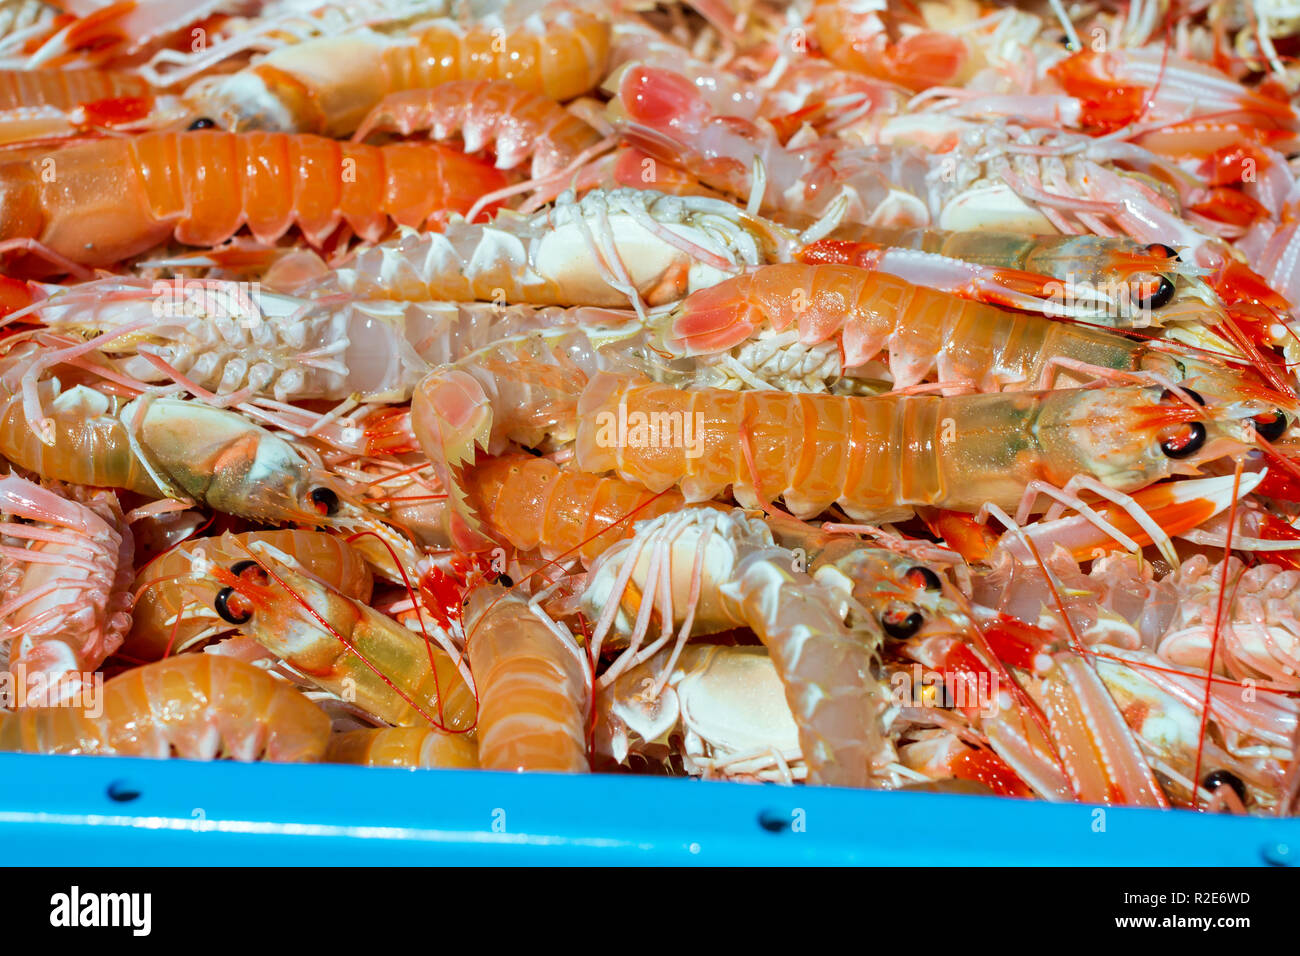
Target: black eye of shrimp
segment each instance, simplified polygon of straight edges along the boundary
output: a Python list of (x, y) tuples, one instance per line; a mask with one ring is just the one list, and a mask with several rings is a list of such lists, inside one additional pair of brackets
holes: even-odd
[(1263, 439), (1270, 442), (1275, 441), (1283, 435), (1287, 428), (1289, 423), (1286, 415), (1278, 411), (1255, 416), (1252, 420), (1256, 433)]
[(1243, 781), (1236, 775), (1226, 770), (1216, 770), (1208, 774), (1203, 780), (1201, 785), (1212, 793), (1221, 786), (1227, 785), (1233, 789), (1243, 804), (1247, 801), (1247, 792)]
[(252, 612), (232, 587), (224, 587), (218, 593), (214, 601), (214, 608), (220, 617), (227, 622), (238, 626), (246, 623), (252, 618)]
[(1204, 446), (1207, 436), (1205, 426), (1199, 422), (1189, 422), (1181, 426), (1177, 434), (1173, 437), (1160, 442), (1160, 447), (1165, 456), (1172, 459), (1179, 459), (1188, 457), (1194, 454)]
[(1176, 290), (1174, 283), (1166, 276), (1158, 274), (1156, 288), (1149, 294), (1137, 297), (1137, 305), (1142, 308), (1159, 309), (1168, 304), (1174, 297)]
[(940, 591), (942, 587), (939, 577), (929, 568), (922, 566), (913, 566), (904, 573), (904, 579), (906, 583), (914, 587), (921, 587), (927, 590)]
[(188, 130), (191, 131), (215, 128), (216, 124), (213, 120), (207, 117), (201, 117), (196, 119), (188, 126)]
[[(234, 625), (242, 625), (252, 618), (252, 610), (245, 598), (232, 587), (224, 587), (218, 593), (214, 601), (214, 608), (222, 619)], [(228, 571), (236, 577), (262, 584), (267, 582), (266, 571), (254, 560), (242, 560), (231, 566)]]
[(900, 602), (895, 602), (889, 606), (881, 613), (880, 620), (883, 628), (887, 635), (898, 640), (905, 640), (915, 635), (925, 623), (922, 614), (911, 606)]
[[(1138, 297), (1137, 304), (1141, 307), (1156, 309), (1162, 308), (1172, 300), (1176, 291), (1174, 281), (1169, 277), (1160, 273), (1156, 278), (1157, 284), (1155, 290), (1148, 295), (1142, 295)], [(1176, 261), (1180, 258), (1175, 250), (1168, 246), (1160, 243), (1147, 245), (1146, 250), (1150, 255), (1160, 255)]]
[(339, 506), (339, 500), (337, 494), (332, 490), (326, 487), (319, 487), (312, 490), (308, 496), (320, 515), (332, 516), (337, 513)]

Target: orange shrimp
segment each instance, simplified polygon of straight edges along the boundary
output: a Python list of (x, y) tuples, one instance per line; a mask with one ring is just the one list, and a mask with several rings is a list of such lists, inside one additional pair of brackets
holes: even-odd
[(556, 465), (551, 460), (520, 454), (487, 459), (465, 473), (464, 484), (471, 508), (482, 519), (486, 532), (523, 551), (537, 550), (546, 560), (577, 553), (589, 564), (615, 540), (631, 535), (633, 523), (684, 508), (684, 498), (673, 490), (657, 496), (638, 486)]
[(1170, 475), (1193, 473), (1201, 463), (1244, 450), (1253, 431), (1236, 419), (1249, 413), (1234, 406), (1217, 409), (1193, 407), (1156, 388), (1101, 388), (934, 397), (887, 395), (865, 398), (767, 391), (685, 390), (630, 377), (600, 372), (584, 391), (577, 410), (576, 464), (585, 470), (614, 473), (656, 491), (679, 485), (688, 501), (711, 500), (729, 489), (744, 507), (760, 507), (780, 496), (795, 516), (813, 517), (837, 502), (853, 517), (876, 521), (906, 517), (920, 504), (973, 512), (989, 504), (1015, 509), (1029, 488), (1064, 487), (1074, 479), (1098, 482), (1117, 492), (1131, 492)]
[(540, 21), (532, 20), (513, 30), (482, 23), (466, 28), (442, 20), (401, 39), (360, 31), (340, 36), (315, 39), (278, 49), (244, 70), (190, 92), (191, 98), (225, 128), (297, 131), (336, 136), (353, 132), (386, 94), (459, 80), (504, 80), (529, 91), (563, 102), (593, 89), (604, 77), (609, 50), (609, 23), (588, 13), (563, 11)]
[(376, 106), (353, 136), (353, 142), (362, 142), (374, 131), (395, 131), (408, 136), (418, 130), (429, 130), (436, 140), (445, 140), (459, 133), (465, 152), (472, 154), (491, 148), (497, 169), (514, 169), (531, 156), (530, 177), (541, 178), (560, 172), (601, 141), (600, 133), (551, 99), (503, 80), (449, 82), (430, 89), (409, 90), (388, 95)]
[[(1065, 315), (1077, 314), (1116, 327), (1141, 319), (1159, 326), (1193, 320), (1216, 326), (1225, 320), (1219, 303), (1207, 300), (1205, 282), (1186, 272), (1169, 248), (1159, 244), (1145, 245), (1128, 238), (1087, 235), (1031, 235), (1020, 233), (887, 228), (851, 223), (836, 228), (829, 237), (806, 245), (795, 257), (806, 264), (850, 264), (889, 272), (914, 282), (999, 305), (1039, 312), (1044, 308), (1025, 296), (1054, 301)], [(944, 259), (962, 262), (960, 278), (936, 271)]]
[(308, 572), (355, 601), (369, 601), (374, 579), (361, 555), (341, 538), (319, 532), (287, 529), (194, 539), (179, 545), (148, 564), (136, 577), (133, 590), (136, 596), (131, 630), (120, 652), (125, 658), (147, 662), (175, 653), (232, 628), (213, 608), (221, 586), (206, 576), (206, 569), (212, 565), (234, 565), (248, 557), (248, 548), (259, 541), (291, 556)]
[(222, 587), (213, 603), (216, 612), (319, 686), (350, 701), (380, 721), (401, 726), (434, 726), (447, 731), (466, 731), (474, 725), (477, 702), (468, 683), (458, 672), (458, 660), (378, 611), (282, 564), (260, 547), (254, 560), (244, 560), (229, 568), (213, 567), (209, 574)]
[(1058, 322), (1036, 314), (1020, 314), (913, 284), (889, 274), (843, 264), (773, 264), (694, 292), (669, 318), (665, 346), (687, 356), (722, 352), (743, 344), (762, 328), (779, 332), (794, 327), (801, 347), (832, 341), (838, 343), (841, 374), (887, 355), (895, 389), (905, 389), (929, 380), (987, 391), (1003, 388), (1046, 388), (1072, 376), (1082, 384), (1110, 371), (1160, 382), (1187, 381), (1213, 399), (1263, 396), (1267, 386), (1248, 371), (1200, 361), (1157, 341), (1138, 342), (1112, 330)]
[(380, 147), (342, 143), (314, 136), (261, 133), (235, 134), (209, 130), (183, 133), (153, 133), (73, 145), (40, 158), (32, 157), (0, 165), (0, 238), (28, 250), (33, 239), (50, 254), (87, 266), (106, 266), (172, 238), (185, 245), (212, 246), (231, 237), (245, 224), (258, 241), (272, 244), (296, 224), (310, 245), (321, 246), (343, 223), (368, 242), (377, 240), (394, 224), (418, 227), (449, 212), (465, 212), (484, 194), (505, 186), (504, 175), (486, 164), (438, 144), (403, 143)]
[(588, 772), (586, 725), (592, 699), (585, 656), (564, 628), (534, 614), (525, 597), (496, 586), (479, 589), (470, 598), (465, 614), (468, 656), (480, 697), (478, 725), (479, 761), (484, 769), (519, 771)]
[(258, 668), (231, 658), (200, 653), (175, 657), (127, 671), (103, 685), (101, 707), (47, 707), (26, 709), (13, 714), (0, 714), (0, 751), (55, 754), (94, 754), (210, 760), (222, 756), (240, 761), (315, 762), (324, 754), (330, 728), (329, 717), (295, 689)]
[(470, 769), (479, 767), (476, 740), (465, 734), (445, 733), (432, 728), (399, 727), (395, 728), (362, 729), (332, 735), (323, 762), (361, 765), (371, 767)]

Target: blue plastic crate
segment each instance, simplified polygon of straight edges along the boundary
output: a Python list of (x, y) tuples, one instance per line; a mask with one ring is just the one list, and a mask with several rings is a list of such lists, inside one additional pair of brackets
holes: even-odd
[(1257, 819), (921, 793), (886, 793), (607, 775), (520, 775), (467, 771), (407, 771), (335, 766), (213, 764), (116, 758), (0, 755), (0, 841), (8, 864), (94, 865), (409, 864), (608, 864), (1237, 865), (1286, 864), (1300, 858), (1300, 820)]

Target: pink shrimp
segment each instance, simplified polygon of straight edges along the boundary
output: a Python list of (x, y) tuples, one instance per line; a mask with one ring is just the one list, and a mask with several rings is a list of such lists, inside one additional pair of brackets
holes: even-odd
[(8, 522), (0, 526), (0, 540), (21, 541), (26, 546), (0, 545), (0, 641), (8, 641), (9, 668), (23, 687), (31, 676), (41, 674), (50, 682), (57, 677), (60, 693), (70, 693), (85, 682), (85, 673), (94, 670), (121, 645), (130, 626), (130, 586), (134, 545), (113, 492), (71, 489), (64, 495), (11, 474), (0, 479), (0, 513), (24, 519), (31, 523)]

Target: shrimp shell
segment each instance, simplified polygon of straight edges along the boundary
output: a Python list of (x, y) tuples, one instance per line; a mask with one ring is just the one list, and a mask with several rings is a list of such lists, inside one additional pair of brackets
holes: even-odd
[(311, 496), (314, 490), (330, 483), (328, 475), (312, 466), (287, 441), (230, 411), (172, 398), (141, 399), (126, 405), (81, 385), (59, 394), (56, 381), (39, 382), (38, 391), (49, 410), (50, 445), (45, 444), (27, 422), (21, 390), (0, 405), (0, 455), (44, 478), (98, 487), (124, 488), (155, 499), (191, 497), (225, 513), (262, 520), (320, 524), (324, 518)]
[(181, 133), (154, 133), (75, 144), (50, 154), (0, 164), (0, 239), (33, 238), (55, 254), (85, 266), (105, 266), (143, 252), (171, 237), (185, 245), (210, 247), (231, 237), (246, 224), (257, 241), (272, 244), (296, 224), (309, 244), (320, 246), (344, 224), (366, 240), (376, 242), (393, 224), (419, 226), (448, 212), (465, 212), (484, 194), (505, 186), (504, 175), (482, 162), (435, 143), (400, 143), (381, 147), (342, 143), (320, 137), (272, 133), (237, 134), (204, 130)]
[(1010, 311), (925, 288), (884, 273), (841, 265), (806, 265), (772, 264), (691, 294), (665, 323), (665, 347), (684, 355), (714, 354), (730, 350), (761, 379), (766, 366), (787, 367), (768, 352), (786, 331), (796, 332), (798, 345), (807, 349), (829, 342), (842, 361), (822, 363), (817, 376), (801, 375), (801, 387), (815, 390), (887, 354), (893, 388), (904, 389), (932, 379), (964, 390), (995, 391), (1004, 388), (1043, 388), (1077, 379), (1080, 385), (1097, 376), (1089, 369), (1153, 375), (1160, 382), (1186, 380), (1211, 398), (1240, 395), (1264, 387), (1245, 370), (1217, 365), (1175, 352), (1172, 346), (1135, 341), (1115, 332)]
[(400, 726), (426, 727), (434, 720), (446, 721), (440, 729), (465, 730), (474, 725), (477, 700), (449, 654), (374, 609), (259, 553), (258, 563), (273, 568), (274, 576), (263, 585), (226, 569), (213, 569), (216, 580), (249, 604), (249, 616), (241, 626), (245, 633), (321, 687), (352, 702), (378, 720)]
[[(851, 631), (846, 625), (843, 599), (805, 573), (795, 552), (775, 545), (766, 524), (737, 511), (699, 509), (638, 523), (635, 537), (612, 546), (592, 568), (582, 600), (585, 612), (598, 622), (592, 639), (593, 653), (598, 652), (603, 623), (616, 621), (620, 635), (632, 630), (630, 616), (640, 612), (622, 606), (631, 591), (651, 602), (669, 627), (690, 620), (693, 634), (746, 626), (753, 630), (770, 653), (796, 724), (811, 783), (861, 787), (869, 785), (874, 761), (883, 746), (880, 724), (882, 693), (872, 674), (872, 659), (884, 636), (870, 617)], [(602, 685), (618, 677), (613, 666), (601, 678)], [(616, 594), (621, 581), (631, 585)], [(620, 607), (612, 618), (611, 606)]]
[(561, 11), (549, 16), (530, 16), (522, 25), (508, 29), (498, 20), (485, 20), (465, 29), (451, 21), (436, 21), (396, 38), (361, 29), (338, 37), (322, 37), (276, 50), (238, 73), (199, 85), (189, 95), (226, 128), (312, 132), (335, 137), (353, 131), (386, 94), (459, 80), (507, 80), (524, 89), (564, 102), (591, 90), (603, 76), (608, 55), (609, 25), (602, 19), (579, 11)]
[(552, 208), (528, 217), (503, 211), (490, 224), (476, 225), (453, 219), (442, 233), (410, 233), (360, 252), (351, 263), (311, 283), (310, 292), (343, 291), (363, 298), (483, 300), (549, 305), (626, 306), (635, 294), (651, 305), (669, 302), (775, 257), (782, 240), (769, 224), (747, 215), (728, 202), (703, 197), (671, 196), (648, 190), (618, 189), (588, 193), (580, 199), (564, 196)]
[(333, 734), (322, 761), (329, 763), (352, 764), (373, 767), (471, 769), (479, 767), (476, 740), (468, 735), (445, 733), (432, 728), (399, 727), (395, 728), (363, 729)]
[(685, 507), (683, 496), (671, 490), (657, 496), (635, 485), (557, 465), (548, 459), (524, 455), (506, 455), (476, 463), (464, 478), (469, 504), (490, 534), (525, 552), (535, 550), (549, 560), (578, 553), (589, 564), (614, 541), (632, 533), (631, 516), (643, 521)]
[[(434, 367), (456, 361), (505, 338), (568, 328), (611, 333), (625, 325), (630, 336), (632, 314), (582, 308), (568, 310), (469, 303), (362, 300), (346, 295), (309, 299), (214, 279), (184, 283), (178, 296), (175, 283), (113, 277), (74, 286), (65, 291), (55, 287), (33, 313), (50, 328), (86, 334), (106, 334), (101, 347), (123, 373), (143, 382), (168, 382), (178, 374), (222, 397), (245, 390), (283, 402), (313, 399), (403, 402), (409, 398), (414, 387)], [(159, 309), (160, 294), (169, 300), (166, 308)], [(162, 359), (163, 368), (148, 358), (146, 354)]]
[(103, 685), (101, 717), (90, 717), (86, 708), (52, 707), (25, 709), (15, 714), (0, 714), (0, 751), (55, 754), (93, 754), (210, 760), (223, 756), (239, 761), (308, 762), (318, 761), (325, 750), (330, 728), (329, 717), (292, 687), (247, 663), (215, 655), (183, 655), (129, 670)]
[[(0, 524), (0, 542), (18, 542), (27, 547), (0, 544), (0, 642), (10, 641), (5, 656), (12, 671), (60, 678), (59, 688), (69, 692), (86, 681), (82, 674), (97, 669), (109, 655), (118, 650), (131, 623), (129, 584), (135, 542), (112, 491), (44, 488), (13, 474), (0, 478), (0, 514), (26, 519), (27, 523), (7, 522)], [(19, 572), (12, 591), (4, 584), (9, 566)]]
[(517, 771), (588, 772), (586, 725), (591, 703), (590, 685), (583, 653), (565, 629), (534, 614), (526, 598), (495, 586), (476, 590), (465, 609), (467, 652), (479, 695), (478, 740), (480, 765), (485, 769)]
[(362, 142), (373, 132), (395, 131), (408, 136), (419, 130), (427, 129), (435, 140), (446, 140), (459, 133), (465, 153), (474, 154), (488, 148), (494, 152), (497, 169), (515, 169), (531, 156), (530, 178), (543, 178), (561, 172), (601, 140), (600, 133), (552, 100), (503, 80), (449, 82), (427, 90), (409, 90), (388, 95), (378, 104), (354, 135), (353, 142)]
[[(1159, 389), (1124, 388), (1018, 392), (948, 397), (886, 395), (864, 398), (764, 391), (684, 390), (606, 373), (594, 377), (577, 406), (576, 463), (586, 471), (611, 472), (656, 491), (679, 484), (688, 501), (710, 500), (730, 489), (742, 506), (757, 507), (780, 496), (795, 516), (812, 517), (838, 502), (852, 517), (876, 520), (905, 516), (922, 503), (973, 512), (987, 503), (1015, 509), (1029, 483), (1039, 479), (1059, 487), (1079, 475), (1091, 475), (1117, 490), (1132, 491), (1172, 474), (1191, 473), (1197, 462), (1239, 449), (1245, 433), (1230, 422), (1208, 421), (1202, 451), (1179, 460), (1166, 456), (1160, 446), (1162, 429), (1201, 418), (1201, 411), (1159, 402)], [(651, 438), (651, 423), (667, 437)]]
[(0, 69), (0, 143), (9, 144), (31, 141), (44, 141), (72, 135), (88, 127), (135, 128), (160, 125), (168, 119), (184, 115), (179, 101), (173, 97), (155, 97), (153, 90), (145, 80), (133, 73), (90, 69), (74, 70), (42, 69), (24, 70)]

